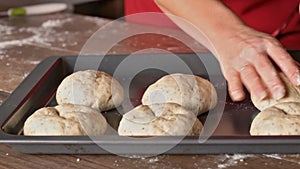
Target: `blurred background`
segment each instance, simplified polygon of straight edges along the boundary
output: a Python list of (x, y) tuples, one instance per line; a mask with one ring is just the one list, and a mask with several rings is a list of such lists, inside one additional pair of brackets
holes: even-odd
[(124, 4), (123, 0), (0, 0), (0, 11), (4, 11), (9, 9), (10, 8), (43, 3), (56, 2), (62, 2), (67, 3), (69, 8), (68, 8), (67, 12), (71, 12), (84, 15), (96, 16), (114, 19), (124, 16)]

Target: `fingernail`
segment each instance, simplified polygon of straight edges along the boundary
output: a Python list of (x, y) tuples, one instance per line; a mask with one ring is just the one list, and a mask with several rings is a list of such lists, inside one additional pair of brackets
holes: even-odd
[(285, 95), (285, 91), (286, 93), (285, 89), (282, 88), (282, 89), (277, 90), (275, 93), (274, 97), (277, 101), (278, 100), (284, 97)]

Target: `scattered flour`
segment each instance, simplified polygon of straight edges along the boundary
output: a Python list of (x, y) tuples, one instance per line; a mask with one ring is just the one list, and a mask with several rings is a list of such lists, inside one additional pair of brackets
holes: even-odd
[(264, 154), (264, 156), (271, 158), (282, 160), (282, 157), (279, 156), (279, 154)]
[(239, 162), (243, 162), (245, 161), (244, 159), (252, 157), (254, 157), (254, 155), (246, 154), (238, 154), (230, 155), (226, 154), (225, 157), (227, 158), (225, 158), (223, 163), (217, 165), (217, 167), (221, 169), (226, 168), (228, 167), (237, 165)]
[(2, 60), (6, 57), (5, 56), (3, 51), (0, 51), (0, 60)]
[(283, 155), (284, 157), (288, 156), (289, 157), (299, 158), (300, 156), (300, 154), (292, 154), (288, 155)]
[(1, 25), (0, 23), (0, 34), (8, 35), (13, 34), (18, 34), (22, 33), (30, 35), (29, 36), (22, 39), (10, 39), (2, 41), (0, 41), (0, 54), (1, 55), (5, 53), (2, 49), (4, 49), (8, 47), (17, 46), (22, 46), (28, 44), (34, 44), (40, 46), (44, 46), (48, 47), (52, 45), (51, 44), (50, 42), (63, 41), (65, 40), (62, 35), (57, 33), (54, 29), (63, 26), (66, 22), (70, 22), (73, 20), (70, 18), (66, 18), (64, 19), (60, 19), (50, 20), (43, 22), (40, 26), (34, 27), (28, 27), (16, 28), (11, 26)]
[(113, 166), (118, 167), (119, 166), (118, 161), (119, 160), (115, 160)]
[(102, 26), (110, 22), (110, 20), (107, 20), (103, 19), (99, 20), (98, 17), (92, 17), (88, 16), (90, 17), (84, 17), (85, 20), (88, 21), (95, 23), (99, 26)]
[(4, 34), (8, 35), (12, 34), (12, 33), (14, 29), (14, 28), (9, 26), (3, 25), (0, 24), (0, 34)]
[(125, 155), (125, 157), (132, 159), (140, 159), (144, 160), (147, 156), (139, 155)]
[(124, 155), (125, 158), (121, 159), (123, 160), (115, 160), (113, 164), (114, 166), (118, 166), (123, 165), (121, 164), (125, 162), (127, 163), (131, 163), (132, 166), (136, 166), (137, 167), (141, 165), (147, 164), (151, 164), (151, 168), (155, 169), (160, 167), (156, 166), (160, 164), (158, 163), (161, 159), (165, 158), (165, 155), (156, 156), (152, 156), (138, 155)]
[(25, 62), (24, 60), (24, 63), (29, 64), (36, 65), (40, 63), (40, 61), (30, 61), (26, 60)]
[(159, 158), (157, 157), (153, 158), (148, 159), (148, 163), (155, 163), (159, 161)]
[(25, 79), (29, 74), (30, 73), (26, 72), (23, 74), (23, 78)]
[(66, 22), (70, 22), (73, 20), (70, 18), (66, 18), (68, 19), (60, 20), (61, 19), (49, 20), (44, 22), (40, 25), (44, 28), (50, 28), (59, 27), (63, 26)]

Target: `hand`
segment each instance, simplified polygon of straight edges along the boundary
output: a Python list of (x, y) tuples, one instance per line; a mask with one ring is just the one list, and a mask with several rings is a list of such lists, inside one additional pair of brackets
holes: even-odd
[(156, 0), (156, 2), (163, 11), (184, 18), (184, 20), (190, 22), (198, 31), (194, 29), (175, 18), (170, 18), (188, 34), (193, 37), (215, 54), (221, 66), (224, 75), (228, 83), (229, 93), (233, 101), (240, 101), (245, 98), (245, 94), (243, 90), (243, 84), (255, 99), (260, 100), (270, 97), (277, 99), (284, 97), (286, 90), (273, 63), (276, 64), (294, 85), (300, 85), (300, 77), (297, 64), (276, 39), (269, 35), (255, 30), (246, 26), (242, 20), (236, 15), (224, 4), (220, 1), (216, 0), (179, 0), (175, 1), (163, 0)]
[(294, 85), (300, 85), (300, 77), (297, 63), (286, 51), (276, 39), (269, 35), (252, 29), (247, 27), (243, 27), (236, 30), (232, 30), (232, 32), (223, 37), (214, 43), (215, 53), (220, 63), (224, 75), (228, 83), (228, 87), (229, 93), (233, 101), (240, 101), (244, 99), (245, 95), (242, 83), (247, 89), (251, 95), (260, 100), (270, 97), (277, 99), (284, 97), (286, 90), (273, 63), (277, 65), (280, 69)]

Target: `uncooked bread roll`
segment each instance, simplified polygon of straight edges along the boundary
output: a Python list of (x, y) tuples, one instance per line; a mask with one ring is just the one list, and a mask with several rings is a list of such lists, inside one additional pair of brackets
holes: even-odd
[(107, 73), (95, 70), (87, 70), (83, 71), (79, 71), (72, 74), (68, 76), (62, 81), (57, 90), (56, 99), (58, 104), (63, 104), (68, 103), (88, 106), (99, 110), (104, 111), (112, 109), (120, 105), (124, 98), (123, 88), (121, 86), (118, 81), (108, 74)]
[(199, 135), (203, 127), (202, 123), (199, 120), (193, 113), (189, 111), (177, 104), (173, 103), (166, 103), (164, 104), (142, 105), (137, 107), (125, 114), (120, 122), (118, 130), (119, 135), (132, 136), (160, 136), (164, 135), (171, 136)]
[(262, 111), (256, 116), (251, 125), (250, 132), (251, 135), (300, 135), (300, 103), (298, 102), (286, 102), (282, 103), (279, 103)]
[(107, 126), (106, 120), (102, 114), (96, 110), (89, 107), (84, 106), (67, 104), (62, 104), (64, 105), (59, 105), (55, 107), (47, 107), (39, 109), (26, 120), (24, 126), (24, 135), (54, 135), (58, 136), (67, 135), (91, 135), (95, 136), (98, 135), (102, 135), (105, 133)]
[(193, 112), (198, 115), (207, 111), (215, 107), (217, 100), (217, 96), (216, 91), (213, 85), (209, 81), (197, 76), (184, 74), (178, 74), (173, 74), (167, 75), (161, 78), (153, 84), (148, 87), (144, 94), (142, 98), (142, 104), (147, 105), (158, 103), (176, 103), (181, 105), (185, 108)]
[(298, 86), (294, 86), (287, 78), (283, 73), (281, 73), (279, 74), (281, 78), (284, 85), (285, 85), (286, 93), (285, 97), (281, 98), (283, 99), (278, 100), (271, 98), (270, 98), (263, 100), (258, 100), (253, 97), (251, 97), (253, 103), (255, 107), (262, 111), (263, 110), (274, 105), (278, 103), (285, 102), (300, 102), (300, 89)]

